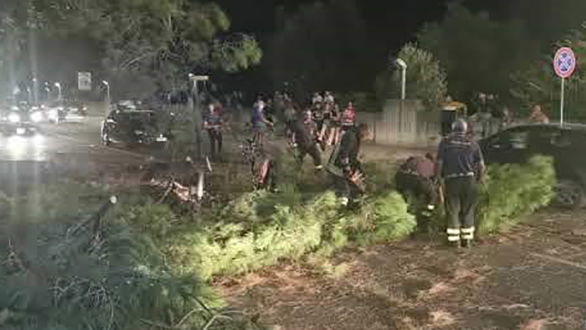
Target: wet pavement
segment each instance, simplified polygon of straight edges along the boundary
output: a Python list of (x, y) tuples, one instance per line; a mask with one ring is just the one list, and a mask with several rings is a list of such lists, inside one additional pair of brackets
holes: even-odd
[(9, 186), (13, 189), (18, 186), (41, 183), (66, 176), (88, 176), (92, 174), (97, 175), (113, 165), (123, 167), (143, 163), (150, 155), (144, 151), (140, 153), (122, 149), (106, 147), (100, 144), (100, 131), (101, 117), (85, 117), (58, 124), (44, 124), (39, 126), (39, 132), (31, 136), (0, 136), (0, 184), (5, 191)]

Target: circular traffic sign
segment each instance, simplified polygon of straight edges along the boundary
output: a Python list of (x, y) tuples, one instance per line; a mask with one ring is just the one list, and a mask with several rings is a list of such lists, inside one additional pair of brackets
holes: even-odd
[(574, 72), (576, 68), (576, 58), (574, 53), (572, 49), (567, 47), (563, 47), (558, 50), (554, 58), (554, 64), (553, 62), (555, 72), (559, 77), (564, 78), (569, 78)]

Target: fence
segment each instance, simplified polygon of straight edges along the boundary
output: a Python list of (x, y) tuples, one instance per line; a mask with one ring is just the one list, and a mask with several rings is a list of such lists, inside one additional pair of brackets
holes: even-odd
[(416, 146), (420, 147), (425, 146), (433, 146), (438, 142), (440, 135), (440, 115), (439, 110), (433, 111), (427, 111), (419, 100), (389, 100), (384, 107), (383, 111), (378, 113), (357, 113), (357, 121), (366, 123), (372, 128), (374, 135), (375, 143), (383, 145), (397, 145)]

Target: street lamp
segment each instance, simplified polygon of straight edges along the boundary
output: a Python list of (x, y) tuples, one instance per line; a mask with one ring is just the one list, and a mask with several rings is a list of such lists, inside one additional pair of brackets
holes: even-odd
[(57, 83), (54, 83), (54, 85), (58, 90), (58, 101), (61, 101), (62, 99), (62, 87), (60, 83), (59, 82), (55, 82)]
[(110, 97), (111, 99), (110, 90), (110, 85), (108, 81), (104, 80), (103, 79), (102, 84), (106, 86), (106, 100), (109, 106), (110, 102)]
[(399, 58), (395, 60), (395, 64), (401, 69), (401, 99), (404, 100), (406, 99), (406, 75), (407, 65), (405, 61)]

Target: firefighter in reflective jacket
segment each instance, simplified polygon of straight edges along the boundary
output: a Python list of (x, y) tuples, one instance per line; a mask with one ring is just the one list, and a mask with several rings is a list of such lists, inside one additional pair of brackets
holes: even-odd
[(448, 219), (447, 234), (450, 245), (457, 247), (470, 247), (474, 238), (475, 228), (474, 215), (475, 211), (476, 193), (475, 185), (482, 180), (485, 168), (482, 154), (478, 144), (467, 135), (468, 124), (463, 120), (459, 119), (453, 124), (453, 133), (440, 142), (437, 158), (436, 175), (444, 181), (445, 189), (446, 208)]
[(347, 131), (343, 136), (340, 143), (336, 145), (328, 163), (328, 170), (334, 177), (339, 193), (341, 193), (340, 200), (342, 205), (347, 206), (351, 200), (354, 204), (365, 191), (364, 180), (364, 175), (362, 171), (361, 165), (358, 159), (361, 143), (370, 138), (369, 130), (367, 125), (363, 124), (356, 127), (349, 127)]

